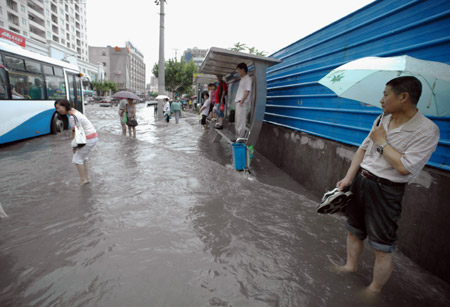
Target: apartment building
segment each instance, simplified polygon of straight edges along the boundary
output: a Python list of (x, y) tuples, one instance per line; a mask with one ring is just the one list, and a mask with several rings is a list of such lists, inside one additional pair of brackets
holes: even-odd
[(195, 64), (196, 64), (197, 68), (201, 68), (200, 67), (207, 54), (209, 50), (210, 49), (200, 49), (196, 47), (192, 48), (190, 48), (184, 51), (183, 55), (182, 57), (187, 61), (185, 62), (190, 62), (192, 59)]
[(125, 90), (133, 92), (142, 97), (145, 95), (145, 67), (143, 54), (130, 42), (126, 42), (124, 47), (113, 46), (99, 47), (89, 46), (89, 58), (92, 63), (102, 63), (105, 74), (105, 80), (111, 81), (116, 83), (118, 87), (118, 90)]
[(89, 59), (87, 39), (86, 4), (86, 0), (72, 0), (68, 1), (54, 0), (0, 0), (0, 27), (24, 39), (24, 47), (29, 50), (61, 60), (64, 60), (79, 66), (81, 71), (95, 80), (101, 72), (98, 63), (90, 64)]

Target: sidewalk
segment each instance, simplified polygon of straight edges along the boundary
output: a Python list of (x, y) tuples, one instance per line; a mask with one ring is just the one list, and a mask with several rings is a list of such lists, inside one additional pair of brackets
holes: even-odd
[[(140, 108), (138, 115), (137, 139), (121, 136), (115, 110), (90, 109), (87, 113), (99, 132), (99, 143), (90, 156), (90, 184), (80, 188), (77, 171), (70, 162), (69, 133), (32, 139), (0, 149), (0, 186), (1, 202), (9, 218), (0, 221), (0, 263), (0, 306), (9, 306), (218, 306), (355, 306), (358, 302), (358, 292), (370, 282), (373, 253), (365, 248), (358, 274), (340, 275), (328, 270), (331, 264), (345, 262), (345, 232), (343, 217), (318, 215), (315, 211), (318, 204), (315, 198), (256, 152), (250, 174), (235, 171), (231, 165), (231, 148), (227, 142), (211, 143), (209, 134), (202, 131), (196, 117), (185, 112), (179, 124), (154, 121), (149, 116), (154, 111)], [(400, 253), (396, 253), (394, 272), (384, 292), (371, 306), (447, 306), (450, 302), (450, 286), (419, 268)]]

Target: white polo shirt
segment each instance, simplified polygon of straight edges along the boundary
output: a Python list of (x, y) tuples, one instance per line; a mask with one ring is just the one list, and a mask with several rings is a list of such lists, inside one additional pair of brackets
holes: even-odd
[(394, 169), (388, 161), (384, 158), (383, 154), (379, 154), (376, 150), (378, 146), (367, 136), (361, 145), (360, 148), (366, 151), (361, 167), (369, 171), (379, 177), (387, 179), (394, 182), (408, 182), (414, 178), (429, 160), (432, 154), (436, 149), (440, 135), (439, 129), (437, 125), (418, 111), (408, 122), (397, 128), (388, 131), (389, 124), (392, 116), (388, 115), (383, 118), (382, 124), (387, 133), (387, 141), (391, 147), (402, 154), (401, 161), (403, 165), (410, 173), (404, 176)]

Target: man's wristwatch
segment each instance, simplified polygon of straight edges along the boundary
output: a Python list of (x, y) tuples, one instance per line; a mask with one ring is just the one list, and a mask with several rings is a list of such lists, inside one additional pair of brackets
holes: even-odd
[(383, 154), (383, 150), (385, 146), (390, 145), (386, 142), (381, 145), (377, 147), (377, 151), (379, 154)]

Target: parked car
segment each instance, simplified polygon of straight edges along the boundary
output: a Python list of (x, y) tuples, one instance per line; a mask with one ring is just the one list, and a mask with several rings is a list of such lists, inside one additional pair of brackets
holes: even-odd
[(101, 101), (100, 99), (99, 105), (102, 107), (108, 107), (113, 106), (114, 103), (112, 98), (110, 97), (103, 97)]

